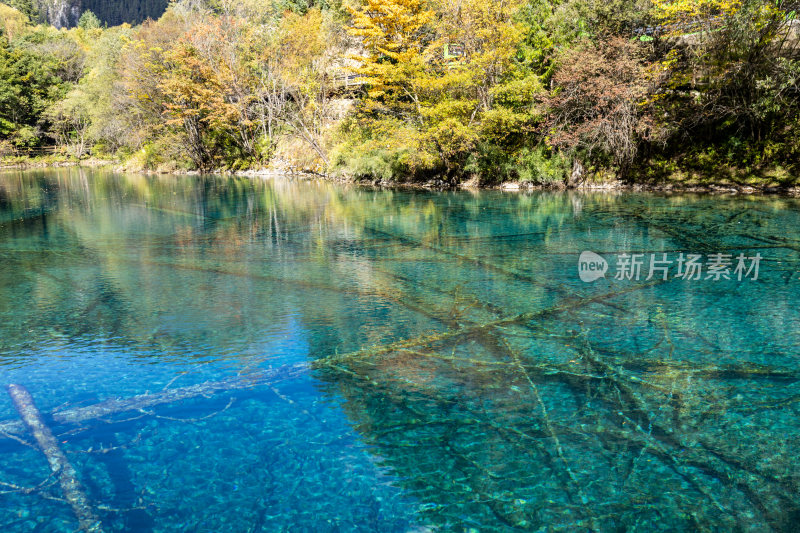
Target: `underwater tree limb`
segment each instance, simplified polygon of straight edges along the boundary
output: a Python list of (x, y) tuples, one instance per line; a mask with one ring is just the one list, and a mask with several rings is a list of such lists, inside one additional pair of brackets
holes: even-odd
[[(496, 497), (492, 495), (490, 484), (503, 478), (468, 456), (460, 450), (458, 445), (451, 441), (445, 428), (444, 434), (437, 434), (435, 441), (447, 455), (462, 466), (462, 470), (469, 471), (470, 486), (476, 502), (480, 502), (501, 522), (510, 527), (528, 529), (521, 525), (519, 519), (506, 512)], [(440, 406), (448, 410), (456, 406), (470, 416), (465, 419), (460, 419), (458, 423), (490, 428), (497, 434), (506, 437), (512, 437), (507, 442), (521, 438), (544, 452), (544, 445), (541, 439), (548, 438), (547, 434), (539, 434), (538, 438), (515, 428), (506, 428), (492, 421), (486, 414), (478, 412), (454, 399), (445, 397), (430, 389), (426, 389), (425, 398), (435, 402)], [(368, 384), (374, 392), (385, 398), (395, 407), (412, 416), (413, 420), (410, 425), (404, 424), (396, 426), (394, 433), (408, 427), (420, 427), (447, 426), (453, 422), (446, 420), (433, 422), (426, 417), (426, 413), (417, 409), (408, 398), (389, 387), (372, 379), (368, 375), (351, 372), (345, 368), (336, 366), (331, 368), (362, 383)], [(382, 441), (381, 446), (388, 447), (403, 447), (416, 450), (421, 445), (418, 441), (410, 444), (389, 444)]]
[(168, 416), (158, 415), (153, 412), (141, 410), (142, 413), (153, 416), (156, 418), (172, 421), (188, 423), (197, 423), (214, 417), (228, 410), (233, 405), (235, 398), (231, 397), (226, 405), (221, 409), (207, 415), (201, 417), (189, 418), (170, 417)]
[(0, 494), (20, 493), (25, 494), (29, 494), (41, 491), (56, 482), (53, 478), (55, 474), (51, 471), (49, 475), (46, 478), (36, 485), (31, 487), (21, 486), (10, 482), (0, 481), (0, 487), (5, 487), (9, 490), (0, 491)]
[[(252, 373), (244, 376), (238, 376), (218, 381), (208, 381), (195, 385), (148, 394), (144, 394), (122, 399), (114, 398), (89, 406), (68, 409), (50, 414), (55, 423), (77, 425), (87, 420), (98, 419), (124, 412), (141, 410), (159, 405), (171, 403), (200, 396), (208, 396), (218, 392), (249, 388), (299, 376), (308, 371), (308, 365), (302, 363)], [(0, 423), (0, 437), (5, 433), (18, 435), (24, 433), (25, 427), (21, 421), (7, 421)]]
[(503, 345), (528, 384), (540, 409), (543, 422), (545, 428), (553, 442), (558, 456), (567, 474), (572, 482), (579, 497), (588, 512), (590, 526), (593, 531), (597, 529), (593, 516), (588, 507), (588, 499), (584, 493), (578, 480), (566, 457), (558, 435), (554, 429), (547, 409), (538, 388), (523, 364), (519, 356), (504, 339), (499, 339)]
[[(609, 364), (598, 357), (586, 339), (580, 352), (604, 373), (620, 394), (620, 406), (624, 410), (617, 413), (634, 431), (623, 431), (631, 436), (638, 435), (651, 452), (678, 467), (685, 473), (684, 466), (692, 466), (742, 492), (763, 515), (768, 522), (781, 531), (787, 519), (800, 516), (800, 507), (780, 492), (773, 490), (774, 486), (791, 490), (791, 482), (771, 476), (725, 452), (718, 446), (706, 439), (693, 442), (678, 438), (672, 429), (663, 427), (650, 418), (646, 403), (630, 385), (626, 375), (621, 375)], [(636, 415), (649, 427), (647, 431), (640, 423), (630, 418), (623, 411)], [(780, 501), (780, 509), (771, 508), (769, 502)], [(708, 496), (714, 495), (709, 491)]]
[(493, 263), (467, 255), (436, 246), (404, 236), (395, 234), (387, 231), (365, 225), (364, 229), (375, 234), (384, 236), (394, 241), (403, 243), (410, 246), (425, 248), (441, 254), (453, 257), (462, 262), (500, 273), (512, 279), (527, 282), (549, 291), (553, 291), (563, 295), (571, 292), (561, 286), (546, 285), (533, 277)]
[(95, 515), (83, 488), (77, 476), (77, 472), (61, 449), (49, 428), (44, 424), (41, 415), (30, 394), (22, 385), (10, 384), (8, 390), (14, 405), (25, 425), (34, 437), (40, 449), (47, 459), (52, 472), (57, 475), (64, 496), (78, 519), (81, 530), (88, 532), (102, 532), (102, 527), (99, 518)]
[[(589, 365), (585, 373), (564, 371), (551, 364), (520, 361), (528, 380), (537, 382), (545, 376), (558, 375), (579, 394), (578, 383), (602, 382), (608, 390), (603, 395), (609, 401), (618, 405), (613, 414), (619, 417), (621, 428), (607, 428), (596, 433), (601, 439), (613, 434), (660, 459), (713, 503), (715, 508), (727, 514), (728, 510), (716, 497), (713, 488), (697, 475), (696, 468), (708, 476), (721, 480), (730, 488), (739, 491), (761, 512), (769, 523), (776, 525), (783, 523), (773, 504), (777, 501), (792, 513), (796, 508), (786, 497), (769, 486), (779, 480), (766, 479), (751, 472), (745, 473), (749, 466), (739, 461), (731, 461), (731, 457), (718, 457), (694, 443), (679, 439), (672, 429), (655, 420), (648, 405), (664, 401), (652, 396), (652, 392), (668, 393), (668, 405), (673, 405), (676, 390), (649, 383), (599, 356), (587, 342), (585, 346), (578, 346), (578, 351)], [(469, 357), (461, 358), (446, 354), (437, 354), (421, 347), (428, 343), (420, 342), (412, 345), (422, 348), (417, 350), (395, 347), (394, 351), (426, 359), (438, 359), (445, 364), (462, 363), (475, 366), (483, 373), (490, 370), (500, 382), (505, 381), (513, 364), (504, 353), (497, 352), (495, 359), (483, 361)], [(375, 379), (369, 377), (369, 369), (378, 368), (377, 362), (387, 363), (386, 359), (373, 357), (349, 359), (342, 357), (349, 369), (333, 362), (325, 365), (332, 370), (351, 375), (383, 389)], [(714, 377), (720, 369), (724, 375), (764, 377), (790, 378), (781, 372), (763, 367), (743, 365), (741, 367), (699, 368), (698, 377)], [(553, 432), (562, 433), (571, 429), (551, 421), (547, 435), (533, 436), (516, 427), (501, 427), (490, 420), (481, 420), (483, 424), (509, 436), (536, 441), (550, 436)], [(490, 327), (471, 327), (469, 337), (478, 340), (494, 337), (498, 332)], [(440, 396), (435, 389), (425, 387), (425, 396), (430, 399), (437, 398), (442, 401), (452, 401)], [(388, 356), (393, 350), (380, 351)], [(678, 362), (673, 362), (677, 368), (682, 365)], [(430, 343), (440, 341), (440, 337)]]
[(328, 284), (310, 281), (271, 276), (244, 271), (238, 271), (226, 269), (216, 266), (208, 266), (200, 264), (194, 265), (171, 261), (167, 262), (161, 261), (127, 261), (130, 263), (184, 270), (264, 281), (278, 284), (282, 286), (289, 285), (303, 290), (331, 292), (348, 296), (355, 295), (381, 298), (394, 303), (434, 320), (441, 322), (448, 322), (445, 317), (437, 316), (423, 306), (407, 300), (403, 297), (388, 290), (382, 290), (378, 288), (362, 290), (355, 288), (346, 288)]
[(514, 324), (523, 324), (595, 303), (599, 303), (609, 299), (664, 283), (664, 281), (659, 280), (593, 296), (578, 298), (569, 298), (558, 304), (538, 311), (528, 312), (494, 320), (481, 324), (472, 325), (456, 330), (429, 334), (403, 340), (377, 347), (368, 348), (344, 354), (335, 354), (312, 361), (312, 366), (318, 368), (345, 361), (367, 359), (395, 351), (399, 349), (431, 344), (437, 342), (460, 338), (474, 334), (481, 331)]

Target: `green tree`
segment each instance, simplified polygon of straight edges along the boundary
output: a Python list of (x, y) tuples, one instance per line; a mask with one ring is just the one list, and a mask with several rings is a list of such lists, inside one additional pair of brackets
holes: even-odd
[(783, 0), (764, 2), (757, 0), (704, 0), (699, 2), (655, 0), (657, 18), (669, 28), (661, 44), (663, 55), (659, 70), (669, 94), (658, 99), (667, 123), (678, 136), (694, 135), (711, 140), (735, 136), (757, 142), (796, 126), (798, 120), (800, 89), (797, 82), (800, 72), (800, 41), (797, 37), (794, 3)]
[(14, 8), (27, 17), (30, 21), (35, 23), (40, 21), (40, 14), (36, 3), (32, 0), (6, 0), (4, 3)]
[(59, 146), (71, 148), (75, 156), (80, 157), (86, 152), (91, 122), (91, 112), (92, 104), (84, 88), (79, 85), (71, 90), (64, 98), (56, 101), (46, 110), (45, 114), (50, 124), (50, 131)]
[(88, 30), (100, 28), (102, 25), (98, 18), (91, 10), (87, 10), (82, 13), (78, 21), (78, 27), (85, 30)]
[(0, 137), (8, 139), (18, 147), (26, 147), (36, 145), (42, 141), (42, 123), (45, 119), (44, 112), (53, 102), (63, 96), (67, 86), (56, 74), (56, 67), (52, 61), (44, 61), (43, 58), (23, 48), (12, 47), (4, 37), (0, 35)]

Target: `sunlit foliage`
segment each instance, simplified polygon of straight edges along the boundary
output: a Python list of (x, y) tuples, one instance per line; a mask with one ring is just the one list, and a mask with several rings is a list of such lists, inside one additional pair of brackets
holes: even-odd
[(570, 184), (594, 174), (635, 179), (642, 169), (663, 168), (666, 161), (707, 168), (721, 161), (751, 173), (793, 163), (800, 136), (800, 33), (792, 2), (749, 0), (353, 0), (180, 0), (172, 3), (158, 20), (105, 28), (102, 17), (86, 11), (76, 28), (59, 31), (39, 23), (38, 3), (14, 0), (11, 7), (1, 3), (0, 50), (0, 140), (4, 151), (52, 145), (74, 156), (96, 155), (123, 159), (130, 169), (237, 169), (273, 164), (352, 177), (457, 182), (476, 177), (487, 183), (513, 179)]

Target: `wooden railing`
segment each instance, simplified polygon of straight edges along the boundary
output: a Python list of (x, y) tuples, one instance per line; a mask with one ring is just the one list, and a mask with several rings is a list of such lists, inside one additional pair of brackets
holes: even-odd
[(25, 156), (32, 157), (56, 154), (63, 153), (64, 148), (53, 145), (51, 146), (45, 146), (29, 148), (19, 148), (11, 146), (0, 146), (0, 156)]

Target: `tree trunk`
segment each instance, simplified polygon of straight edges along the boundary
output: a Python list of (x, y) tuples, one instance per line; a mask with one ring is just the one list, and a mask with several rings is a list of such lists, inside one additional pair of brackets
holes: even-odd
[(578, 186), (585, 181), (585, 170), (583, 165), (581, 161), (576, 158), (573, 163), (573, 167), (571, 173), (568, 177), (566, 181), (566, 186), (569, 188), (573, 188)]

